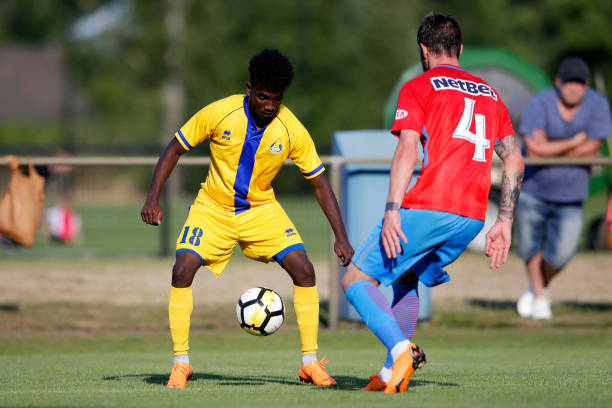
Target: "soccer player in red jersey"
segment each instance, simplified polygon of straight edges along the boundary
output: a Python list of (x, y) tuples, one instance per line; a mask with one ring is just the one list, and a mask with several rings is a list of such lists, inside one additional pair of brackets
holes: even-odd
[[(467, 72), (459, 66), (459, 57), (462, 50), (461, 33), (458, 23), (453, 17), (432, 13), (424, 18), (419, 28), (417, 37), (424, 73), (404, 84), (400, 92), (395, 119), (391, 132), (400, 138), (392, 162), (388, 197), (384, 217), (356, 252), (342, 282), (347, 297), (364, 321), (388, 349), (388, 358), (380, 373), (372, 377), (365, 389), (390, 393), (406, 391), (413, 371), (425, 362), (425, 355), (422, 349), (410, 341), (415, 327), (418, 313), (417, 281), (429, 287), (449, 281), (450, 277), (442, 268), (455, 260), (483, 227), (489, 193), (493, 149), (503, 161), (502, 195), (497, 220), (486, 236), (486, 255), (490, 257), (490, 268), (499, 268), (506, 260), (510, 245), (513, 214), (523, 179), (524, 165), (507, 109), (494, 89), (481, 79)], [(423, 148), (424, 155), (420, 174), (414, 187), (407, 191), (417, 162), (419, 142)], [(381, 284), (394, 286), (394, 300), (391, 306), (377, 286)]]

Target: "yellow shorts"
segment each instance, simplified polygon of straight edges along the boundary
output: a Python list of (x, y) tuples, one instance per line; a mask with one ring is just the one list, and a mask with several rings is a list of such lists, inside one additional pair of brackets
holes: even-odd
[(237, 215), (230, 209), (219, 204), (211, 199), (202, 200), (201, 196), (191, 205), (187, 219), (178, 237), (176, 247), (176, 253), (189, 252), (196, 254), (202, 261), (202, 265), (206, 266), (211, 269), (214, 274), (218, 276), (222, 273), (237, 243), (239, 243), (244, 254), (251, 259), (266, 263), (273, 259), (279, 261), (288, 253), (297, 249), (305, 249), (301, 238), (296, 228), (279, 203), (275, 201), (253, 207)]

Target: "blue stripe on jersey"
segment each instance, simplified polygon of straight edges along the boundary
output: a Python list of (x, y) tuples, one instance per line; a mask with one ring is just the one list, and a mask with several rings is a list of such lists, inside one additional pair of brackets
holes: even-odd
[(314, 170), (308, 173), (303, 173), (303, 176), (306, 177), (310, 176), (317, 173), (317, 172), (321, 170), (324, 166), (322, 163), (320, 166), (319, 166)]
[(240, 158), (238, 164), (234, 186), (235, 195), (234, 200), (235, 214), (242, 213), (250, 208), (250, 203), (247, 199), (249, 188), (254, 166), (255, 155), (266, 127), (264, 127), (258, 130), (255, 122), (250, 115), (248, 109), (248, 96), (245, 96), (243, 103), (244, 111), (248, 119), (246, 133)]
[(425, 142), (423, 148), (423, 153), (424, 157), (423, 162), (423, 167), (426, 167), (428, 163), (428, 151), (427, 149), (430, 138), (426, 130), (426, 126), (423, 126), (422, 133), (425, 139)]
[(305, 250), (305, 248), (304, 244), (300, 243), (299, 244), (295, 244), (291, 245), (284, 249), (273, 257), (274, 258), (276, 262), (280, 264), (283, 258), (289, 253), (295, 250)]
[(439, 67), (443, 67), (447, 68), (456, 69), (461, 71), (465, 71), (465, 69), (461, 67), (453, 66), (452, 65), (440, 64), (441, 65), (437, 65), (434, 67), (433, 68)]
[(188, 149), (192, 149), (192, 147), (188, 142), (187, 140), (182, 133), (180, 129), (177, 132), (179, 136), (183, 142), (188, 148)]

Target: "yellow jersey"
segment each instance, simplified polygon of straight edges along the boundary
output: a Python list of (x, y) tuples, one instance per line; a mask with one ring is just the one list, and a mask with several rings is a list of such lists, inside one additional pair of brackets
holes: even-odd
[(307, 130), (289, 109), (281, 104), (274, 118), (264, 128), (258, 129), (247, 108), (248, 95), (234, 95), (207, 105), (194, 115), (175, 133), (175, 137), (185, 150), (189, 150), (206, 140), (210, 140), (211, 163), (207, 179), (202, 183), (198, 196), (204, 194), (237, 214), (245, 211), (252, 207), (276, 200), (271, 183), (286, 159), (291, 159), (307, 179), (315, 177), (324, 171), (324, 167), (316, 151), (313, 140)]

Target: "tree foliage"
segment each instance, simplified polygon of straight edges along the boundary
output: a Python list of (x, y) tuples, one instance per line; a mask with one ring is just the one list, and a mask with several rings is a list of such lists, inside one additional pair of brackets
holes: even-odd
[[(277, 47), (291, 58), (296, 68), (296, 78), (284, 101), (310, 130), (322, 153), (328, 153), (332, 131), (339, 129), (380, 128), (382, 121), (383, 105), (401, 70), (417, 62), (415, 35), (421, 17), (432, 10), (456, 16), (463, 29), (465, 47), (486, 46), (506, 48), (543, 69), (553, 77), (561, 57), (578, 54), (587, 60), (598, 78), (612, 85), (612, 37), (607, 18), (612, 15), (612, 3), (604, 0), (475, 0), (467, 1), (445, 0), (391, 0), (376, 2), (367, 0), (305, 1), (178, 0), (124, 1), (130, 4), (130, 12), (116, 24), (97, 36), (84, 40), (68, 35), (74, 21), (112, 2), (100, 0), (6, 0), (0, 4), (0, 41), (5, 44), (50, 42), (65, 45), (67, 66), (87, 97), (90, 115), (75, 136), (79, 143), (157, 145), (162, 111), (160, 89), (172, 73), (180, 79), (186, 92), (185, 120), (207, 103), (230, 94), (244, 92), (249, 58), (263, 47)], [(184, 17), (178, 39), (170, 40), (166, 28), (168, 8), (173, 4), (182, 5)]]

